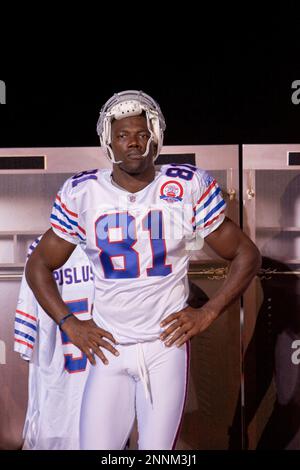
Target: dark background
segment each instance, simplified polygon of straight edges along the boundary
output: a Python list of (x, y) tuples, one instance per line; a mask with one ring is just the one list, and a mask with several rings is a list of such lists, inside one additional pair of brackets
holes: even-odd
[[(19, 54), (11, 67), (0, 69), (0, 79), (6, 82), (7, 104), (0, 106), (0, 147), (45, 146), (98, 146), (96, 123), (101, 106), (114, 92), (130, 89), (141, 89), (155, 98), (160, 104), (167, 123), (165, 145), (267, 143), (300, 143), (300, 106), (292, 103), (292, 82), (300, 79), (300, 30), (298, 15), (291, 10), (286, 17), (282, 17), (279, 10), (272, 24), (272, 32), (260, 37), (255, 27), (248, 29), (246, 37), (242, 27), (231, 34), (221, 33), (216, 36), (215, 30), (210, 30), (204, 34), (187, 39), (185, 34), (178, 30), (177, 40), (162, 38), (159, 45), (146, 46), (139, 52), (137, 41), (110, 49), (106, 57), (99, 38), (99, 49), (89, 55), (73, 43), (71, 48), (61, 50), (60, 61), (56, 60), (56, 53)], [(288, 24), (291, 35), (282, 28)], [(186, 41), (181, 45), (182, 34)]]

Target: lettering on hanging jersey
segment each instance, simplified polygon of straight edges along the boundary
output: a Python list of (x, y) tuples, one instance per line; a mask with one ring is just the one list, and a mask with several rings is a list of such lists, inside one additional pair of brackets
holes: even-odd
[[(70, 259), (63, 267), (53, 271), (53, 276), (58, 286), (74, 284), (79, 284), (87, 282), (90, 282), (94, 280), (92, 269), (86, 257), (83, 253), (79, 256), (77, 251), (76, 253), (72, 254)], [(39, 236), (31, 243), (28, 249), (27, 255), (27, 259), (28, 259), (41, 240), (42, 236)]]
[(53, 276), (58, 286), (64, 285), (70, 285), (72, 284), (77, 285), (88, 282), (93, 281), (94, 278), (92, 270), (90, 265), (84, 265), (80, 266), (77, 266), (61, 268), (57, 270), (53, 271)]
[[(71, 342), (65, 332), (60, 331), (57, 325), (45, 312), (38, 303), (23, 274), (15, 318), (15, 336), (14, 349), (25, 359), (29, 361), (28, 397), (28, 404), (23, 432), (24, 442), (23, 449), (34, 450), (79, 450), (79, 426), (82, 397), (89, 369), (89, 364), (86, 356)], [(59, 291), (69, 310), (80, 320), (87, 320), (91, 318), (92, 307), (94, 300), (94, 287), (93, 276), (87, 256), (80, 247), (76, 247), (69, 259), (63, 267), (53, 273)], [(41, 236), (30, 245), (28, 252), (29, 256), (36, 247)]]
[[(33, 353), (38, 337), (45, 334), (44, 342), (45, 350), (44, 361), (46, 362), (52, 357), (58, 341), (63, 345), (63, 352), (67, 360), (72, 353), (75, 358), (82, 354), (75, 346), (70, 344), (66, 337), (60, 338), (61, 334), (58, 330), (56, 323), (46, 314), (38, 303), (26, 280), (24, 272), (23, 273), (15, 315), (14, 350), (20, 353), (23, 358), (29, 359), (33, 357)], [(93, 274), (87, 257), (81, 248), (77, 247), (63, 267), (53, 272), (53, 276), (57, 284), (58, 289), (69, 310), (82, 320), (86, 320), (90, 318), (94, 299), (94, 289)], [(29, 246), (27, 258), (29, 257), (38, 244), (41, 238), (41, 235)]]

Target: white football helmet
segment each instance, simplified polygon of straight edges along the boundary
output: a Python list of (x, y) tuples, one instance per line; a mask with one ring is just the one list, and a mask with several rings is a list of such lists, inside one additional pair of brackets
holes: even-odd
[(158, 157), (163, 144), (163, 136), (166, 126), (164, 117), (157, 102), (144, 92), (133, 90), (127, 90), (115, 94), (105, 103), (101, 109), (99, 118), (97, 124), (97, 132), (100, 138), (100, 143), (104, 150), (107, 157), (114, 163), (121, 163), (120, 161), (116, 161), (111, 146), (111, 124), (113, 119), (119, 120), (126, 117), (139, 115), (144, 111), (146, 116), (148, 129), (150, 133), (150, 137), (147, 143), (146, 151), (143, 155), (145, 158), (148, 154), (150, 145), (152, 141), (157, 144), (157, 151), (154, 160)]

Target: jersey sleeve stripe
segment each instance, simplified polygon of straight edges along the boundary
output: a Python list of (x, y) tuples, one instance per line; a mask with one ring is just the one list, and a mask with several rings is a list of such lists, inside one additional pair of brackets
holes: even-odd
[(207, 213), (205, 217), (201, 219), (196, 223), (196, 227), (200, 225), (205, 226), (206, 224), (209, 225), (210, 220), (213, 215), (217, 213), (224, 205), (225, 207), (225, 201), (222, 199), (218, 204)]
[(73, 228), (72, 226), (68, 224), (64, 221), (54, 214), (51, 214), (51, 219), (52, 219), (56, 221), (64, 227), (65, 227), (70, 230), (74, 229)]
[(66, 212), (74, 217), (78, 218), (78, 214), (68, 209), (65, 204), (61, 202), (61, 199), (59, 195), (57, 195), (56, 198), (59, 202), (61, 206)]
[(202, 211), (207, 207), (208, 207), (213, 200), (219, 195), (221, 191), (220, 187), (218, 187), (214, 192), (209, 195), (205, 201), (200, 207), (198, 206), (196, 211), (195, 214), (196, 215)]
[(54, 208), (56, 208), (66, 219), (71, 225), (78, 226), (78, 222), (71, 219), (65, 212), (59, 204), (55, 203), (54, 204)]
[(194, 207), (193, 210), (196, 211), (198, 204), (199, 204), (204, 201), (204, 200), (207, 196), (212, 190), (216, 185), (218, 183), (214, 179), (207, 189), (201, 196)]
[(31, 252), (35, 249), (39, 242), (39, 239), (38, 239), (34, 240), (34, 242), (29, 246), (28, 250)]
[(35, 338), (30, 335), (19, 330), (16, 330), (15, 328), (15, 334), (25, 338), (26, 339), (34, 343), (35, 339)]
[[(65, 227), (70, 230), (71, 230), (74, 228), (70, 225), (69, 225), (61, 219), (56, 216), (55, 214), (51, 214), (51, 216), (50, 218), (58, 222), (62, 227), (57, 226), (56, 224), (51, 224), (57, 228), (59, 228), (63, 231), (73, 236), (76, 235), (82, 240), (84, 239), (78, 233), (78, 232), (70, 232), (62, 228)], [(78, 225), (76, 222), (76, 226)]]
[(28, 249), (27, 257), (28, 259), (34, 250), (36, 246), (35, 246), (32, 244), (31, 244)]
[(220, 216), (220, 215), (224, 214), (225, 210), (222, 211), (215, 217), (211, 220), (207, 222), (204, 226), (205, 228), (215, 222), (215, 220), (217, 220)]
[(16, 312), (17, 313), (26, 317), (35, 321), (36, 322), (37, 322), (37, 318), (22, 311), (17, 309)]
[(17, 338), (14, 338), (14, 341), (18, 343), (20, 343), (32, 349), (33, 349), (33, 345), (30, 344), (24, 341)]
[[(57, 193), (55, 201), (53, 205), (52, 212), (50, 216), (50, 222), (53, 230), (56, 231), (57, 235), (72, 243), (78, 244), (86, 241), (86, 232), (82, 225), (79, 225), (79, 214), (69, 209), (72, 208), (73, 210), (73, 203), (76, 210), (75, 201), (69, 200), (68, 188), (62, 187), (61, 192)], [(67, 199), (65, 201), (64, 197)], [(68, 204), (66, 206), (65, 202)]]
[(20, 325), (28, 326), (28, 327), (33, 329), (34, 331), (38, 331), (37, 330), (36, 326), (31, 323), (30, 323), (27, 321), (17, 317), (15, 318), (15, 322), (22, 324)]
[(78, 224), (78, 228), (85, 236), (86, 234), (85, 228), (84, 230), (80, 225), (79, 226)]
[(28, 250), (27, 254), (27, 258), (29, 258), (39, 243), (42, 236), (39, 236), (39, 237), (35, 239), (29, 247)]
[(206, 207), (203, 207), (201, 211), (197, 212), (197, 214), (195, 214), (195, 219), (196, 225), (201, 219), (203, 223), (206, 223), (210, 217), (210, 216), (214, 215), (214, 210), (222, 207), (223, 203), (222, 205), (219, 204), (223, 201), (224, 201), (224, 205), (226, 205), (225, 201), (220, 197), (215, 198)]
[[(85, 230), (78, 224), (78, 222), (73, 220), (69, 217), (68, 216), (62, 208), (62, 207), (66, 207), (62, 204), (61, 207), (59, 204), (55, 203), (54, 203), (53, 207), (62, 214), (65, 219), (72, 225), (73, 225), (79, 229), (84, 235), (86, 234)], [(71, 212), (69, 211), (68, 211), (69, 213)], [(76, 217), (78, 217), (77, 214)]]
[[(76, 232), (69, 232), (62, 227), (61, 227), (58, 225), (51, 222), (51, 225), (55, 228), (74, 237), (74, 236), (78, 236), (81, 240), (84, 240), (82, 236), (81, 238), (81, 235)], [(52, 219), (52, 216), (51, 217)]]

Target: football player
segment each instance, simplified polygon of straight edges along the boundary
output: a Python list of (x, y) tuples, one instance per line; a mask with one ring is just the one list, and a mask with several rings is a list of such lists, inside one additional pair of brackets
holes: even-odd
[[(97, 129), (103, 149), (112, 164), (112, 169), (90, 170), (77, 174), (66, 181), (57, 195), (51, 216), (52, 228), (46, 232), (27, 264), (27, 279), (41, 305), (95, 367), (91, 367), (84, 394), (81, 416), (81, 449), (122, 449), (127, 441), (136, 415), (139, 435), (138, 449), (171, 449), (175, 447), (185, 403), (188, 378), (190, 339), (204, 330), (241, 295), (256, 274), (260, 264), (260, 255), (254, 244), (225, 214), (226, 205), (217, 182), (206, 172), (192, 165), (180, 164), (163, 165), (157, 172), (153, 163), (162, 149), (165, 121), (158, 103), (144, 92), (131, 90), (115, 94), (101, 109)], [(70, 312), (60, 296), (51, 273), (63, 265), (79, 243), (90, 260), (95, 277), (95, 301), (92, 321), (80, 321)], [(220, 290), (201, 308), (194, 309), (187, 304), (189, 292), (187, 276), (190, 253), (186, 246), (194, 237), (201, 249), (204, 239), (217, 254), (230, 262), (229, 273)]]

